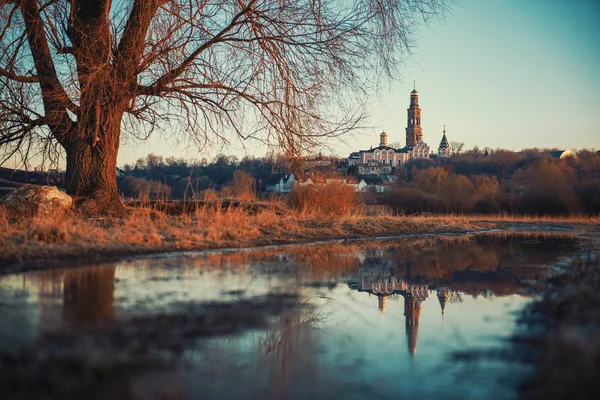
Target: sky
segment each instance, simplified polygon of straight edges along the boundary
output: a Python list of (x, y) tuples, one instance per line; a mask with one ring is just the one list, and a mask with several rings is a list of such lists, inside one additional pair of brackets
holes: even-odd
[[(338, 156), (347, 156), (350, 152), (378, 145), (380, 131), (386, 130), (389, 142), (405, 142), (406, 111), (414, 81), (420, 96), (424, 140), (436, 150), (445, 124), (448, 140), (465, 142), (465, 148), (480, 147), (518, 149), (536, 147), (555, 147), (563, 149), (600, 148), (600, 0), (458, 0), (444, 20), (421, 29), (418, 47), (397, 78), (375, 96), (369, 110), (371, 128), (362, 129), (345, 138), (344, 143), (332, 143)], [(225, 148), (216, 148), (201, 151), (156, 136), (145, 142), (124, 142), (118, 160), (119, 165), (133, 162), (151, 152), (167, 157), (171, 155), (191, 159), (212, 158), (219, 152), (240, 157), (246, 155), (263, 156), (266, 150), (252, 143), (246, 143), (246, 149), (238, 141)]]

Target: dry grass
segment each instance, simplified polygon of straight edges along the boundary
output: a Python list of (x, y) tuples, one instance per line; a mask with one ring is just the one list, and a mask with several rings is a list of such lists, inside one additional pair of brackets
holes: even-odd
[(600, 215), (595, 216), (576, 214), (564, 216), (552, 216), (544, 215), (540, 216), (530, 215), (491, 214), (473, 215), (461, 215), (448, 214), (444, 215), (428, 215), (416, 216), (416, 218), (442, 220), (449, 221), (478, 221), (501, 222), (513, 222), (536, 223), (570, 223), (593, 224), (600, 224)]
[(341, 184), (331, 184), (327, 185), (313, 185), (299, 186), (292, 191), (289, 200), (290, 207), (303, 216), (335, 216), (340, 218), (355, 215), (364, 214), (363, 209), (360, 205), (360, 199), (353, 187)]
[(569, 222), (590, 225), (597, 228), (598, 218), (575, 217), (562, 220), (550, 219), (462, 216), (405, 216), (401, 217), (381, 215), (368, 216), (358, 210), (355, 193), (337, 193), (338, 188), (332, 185), (329, 190), (301, 191), (292, 199), (290, 209), (282, 202), (259, 203), (249, 202), (245, 207), (204, 202), (175, 216), (159, 206), (130, 208), (125, 218), (88, 218), (71, 211), (31, 214), (6, 210), (0, 207), (0, 270), (23, 268), (51, 267), (72, 258), (101, 259), (127, 255), (187, 250), (258, 246), (262, 245), (307, 242), (323, 239), (386, 236), (405, 234), (443, 233), (472, 231), (497, 227), (504, 222), (544, 223)]
[(305, 210), (299, 211), (283, 208), (281, 203), (273, 202), (271, 207), (263, 208), (249, 212), (242, 207), (231, 207), (225, 208), (206, 205), (197, 207), (194, 212), (174, 216), (151, 208), (131, 208), (125, 218), (88, 218), (70, 211), (53, 212), (47, 215), (37, 214), (32, 216), (8, 211), (0, 207), (0, 269), (19, 268), (26, 264), (28, 268), (43, 267), (71, 258), (104, 258), (117, 256), (179, 250), (239, 247), (312, 241), (322, 239), (395, 235), (407, 233), (421, 233), (454, 232), (492, 227), (487, 223), (457, 221), (445, 221), (410, 217), (368, 216), (357, 214), (347, 214), (342, 218), (328, 213), (318, 214)]

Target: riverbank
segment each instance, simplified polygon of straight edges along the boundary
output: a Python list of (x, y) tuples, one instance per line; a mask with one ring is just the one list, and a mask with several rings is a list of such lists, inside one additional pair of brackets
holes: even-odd
[(150, 208), (137, 207), (130, 209), (128, 215), (122, 218), (89, 218), (68, 210), (27, 216), (0, 209), (0, 273), (9, 273), (27, 270), (46, 269), (69, 266), (83, 262), (87, 264), (112, 260), (128, 256), (177, 251), (251, 247), (282, 244), (303, 243), (324, 240), (402, 235), (407, 234), (435, 234), (469, 232), (493, 229), (522, 228), (526, 230), (597, 230), (597, 222), (594, 218), (550, 219), (516, 218), (477, 216), (369, 216), (362, 214), (341, 216), (311, 215), (274, 205), (270, 207), (254, 207), (250, 209), (238, 207), (200, 207), (192, 212), (176, 215)]
[(521, 323), (527, 327), (528, 334), (518, 334), (515, 338), (517, 352), (525, 355), (526, 359), (535, 365), (535, 375), (523, 385), (522, 392), (527, 399), (562, 399), (566, 398), (595, 399), (600, 388), (600, 317), (600, 245), (597, 239), (580, 243), (584, 251), (566, 267), (560, 269), (548, 278), (540, 288), (540, 295), (522, 314)]

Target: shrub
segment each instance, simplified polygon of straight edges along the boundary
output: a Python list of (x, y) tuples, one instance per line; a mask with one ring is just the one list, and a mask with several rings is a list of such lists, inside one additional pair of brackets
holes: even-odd
[(250, 174), (241, 170), (237, 170), (233, 172), (233, 177), (226, 191), (227, 195), (237, 199), (244, 200), (256, 200), (256, 191), (255, 178)]
[(214, 201), (218, 200), (219, 197), (216, 191), (211, 189), (207, 189), (202, 191), (198, 194), (198, 200), (205, 201)]
[(352, 186), (341, 184), (307, 184), (309, 185), (296, 186), (292, 192), (289, 198), (290, 207), (302, 214), (321, 216), (346, 216), (355, 214), (361, 211), (359, 196)]

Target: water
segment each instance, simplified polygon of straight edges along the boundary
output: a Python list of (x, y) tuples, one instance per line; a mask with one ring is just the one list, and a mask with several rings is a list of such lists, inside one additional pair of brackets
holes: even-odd
[(515, 330), (518, 313), (531, 299), (528, 287), (551, 271), (551, 267), (566, 263), (577, 250), (575, 241), (487, 235), (473, 238), (410, 239), (295, 247), (236, 253), (216, 253), (124, 261), (98, 266), (30, 273), (0, 277), (0, 398), (30, 398), (207, 399), (263, 399), (318, 398), (343, 399), (420, 397), (453, 399), (516, 398), (519, 383), (530, 371), (512, 353), (508, 339)]

